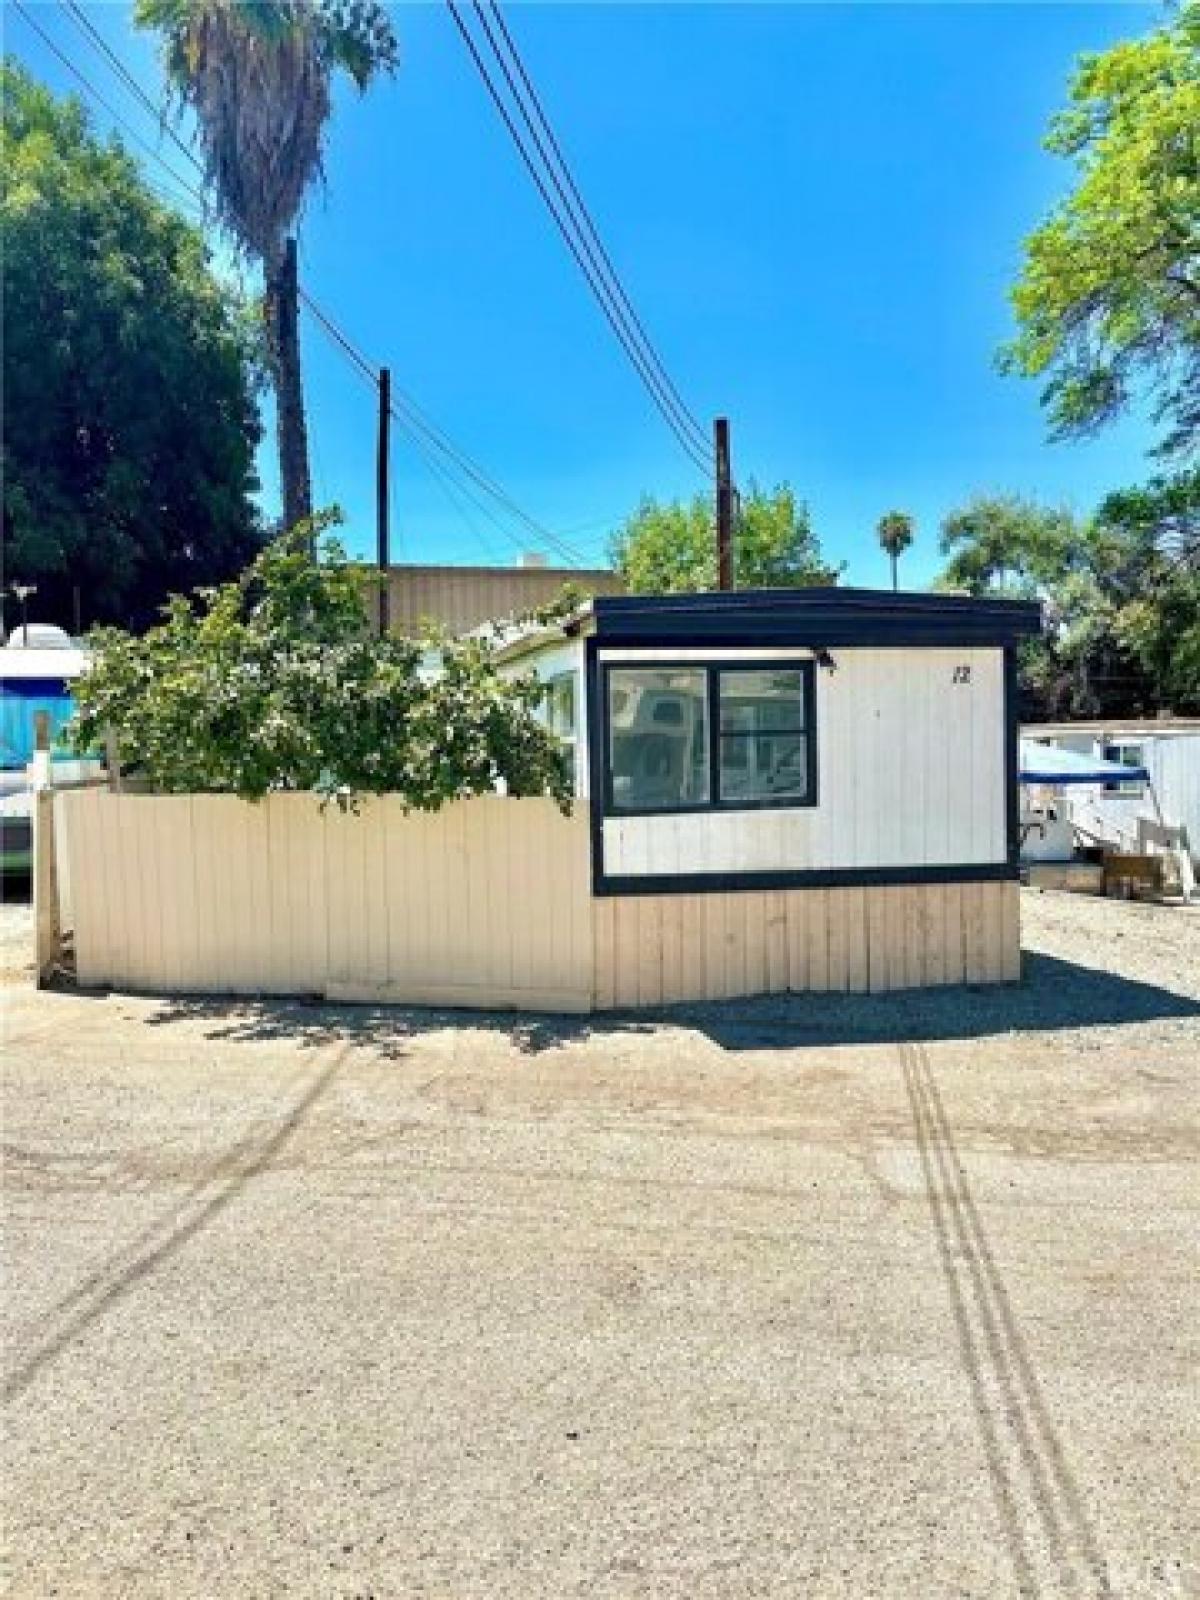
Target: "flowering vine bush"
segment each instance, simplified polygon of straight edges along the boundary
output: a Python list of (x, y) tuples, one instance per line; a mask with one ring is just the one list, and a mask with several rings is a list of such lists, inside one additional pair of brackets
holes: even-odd
[(556, 741), (535, 715), (547, 692), (532, 676), (501, 676), (493, 643), (484, 638), (374, 638), (366, 626), (366, 594), (379, 580), (350, 563), (338, 545), (327, 539), (319, 562), (311, 550), (335, 516), (328, 514), (294, 529), (264, 549), (238, 580), (169, 601), (162, 623), (138, 637), (110, 627), (91, 633), (92, 666), (77, 682), (73, 739), (78, 748), (95, 747), (111, 729), (120, 759), (160, 792), (231, 792), (252, 800), (276, 790), (311, 791), (351, 808), (364, 793), (396, 793), (412, 809), (435, 810), (449, 800), (504, 788), (513, 796), (550, 795), (565, 812), (571, 805), (571, 778)]

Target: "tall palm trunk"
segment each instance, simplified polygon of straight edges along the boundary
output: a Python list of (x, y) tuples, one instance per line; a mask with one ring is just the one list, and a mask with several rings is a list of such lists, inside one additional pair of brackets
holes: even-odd
[(898, 558), (897, 554), (894, 550), (890, 552), (891, 565), (892, 583), (893, 592), (898, 592)]
[(312, 516), (312, 500), (307, 433), (300, 359), (297, 258), (295, 238), (289, 238), (265, 260), (266, 310), (269, 353), (275, 389), (278, 449), (284, 526), (289, 529)]

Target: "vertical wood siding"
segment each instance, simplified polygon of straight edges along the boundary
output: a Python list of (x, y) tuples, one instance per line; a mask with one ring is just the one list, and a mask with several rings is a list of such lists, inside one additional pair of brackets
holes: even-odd
[(586, 811), (564, 819), (549, 801), (478, 798), (431, 815), (407, 813), (389, 796), (369, 800), (357, 816), (321, 808), (310, 795), (273, 795), (255, 806), (228, 796), (141, 796), (90, 790), (58, 797), (72, 876), (74, 937), (79, 981), (85, 985), (112, 984), (159, 992), (318, 994), (333, 999), (577, 1010), (591, 1006), (592, 936)]
[(791, 992), (879, 992), (950, 984), (1015, 981), (1020, 976), (1019, 887), (1013, 882), (619, 897), (595, 901), (595, 1006), (599, 1010), (704, 999)]
[(1018, 889), (1008, 882), (591, 898), (587, 807), (564, 819), (548, 801), (487, 798), (454, 804), (436, 815), (408, 814), (390, 797), (368, 801), (358, 816), (321, 810), (311, 795), (276, 795), (255, 806), (227, 796), (145, 796), (85, 790), (57, 796), (61, 852), (68, 857), (78, 979), (83, 986), (120, 985), (153, 992), (314, 994), (337, 1000), (561, 1010), (609, 1009), (789, 991), (884, 991), (925, 985), (1013, 980), (1019, 975)]
[[(1002, 650), (836, 649), (836, 672), (817, 671), (818, 804), (811, 808), (787, 808), (604, 819), (604, 870), (612, 876), (1001, 863), (1006, 859), (1004, 674)], [(601, 660), (632, 660), (632, 652), (602, 653)], [(955, 682), (955, 670), (966, 668), (967, 682)], [(642, 652), (647, 663), (663, 652)]]

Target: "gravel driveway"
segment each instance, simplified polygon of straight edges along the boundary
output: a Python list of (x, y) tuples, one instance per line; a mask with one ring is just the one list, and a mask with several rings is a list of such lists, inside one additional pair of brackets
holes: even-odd
[(7, 1591), (18, 1597), (443, 1597), (448, 1600), (800, 1597), (1184, 1596), (1200, 1593), (1195, 1527), (1200, 913), (1025, 893), (1026, 983), (1019, 989), (870, 997), (797, 997), (587, 1023), (32, 993), (21, 974), (29, 918), (6, 909), (4, 1177)]

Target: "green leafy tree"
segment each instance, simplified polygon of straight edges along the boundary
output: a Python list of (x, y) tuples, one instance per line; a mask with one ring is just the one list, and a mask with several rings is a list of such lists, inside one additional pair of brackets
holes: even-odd
[(1151, 714), (1161, 710), (1200, 710), (1200, 575), (1195, 561), (1200, 474), (1192, 473), (1110, 496), (1089, 520), (1018, 497), (979, 497), (948, 517), (942, 527), (942, 549), (949, 559), (940, 581), (944, 587), (1041, 599), (1047, 623), (1045, 636), (1022, 645), (1020, 663), (1026, 715), (1070, 716)]
[[(613, 539), (610, 556), (633, 593), (674, 593), (716, 589), (717, 582), (714, 513), (710, 498), (699, 494), (690, 501), (658, 502), (648, 497)], [(825, 563), (805, 505), (786, 484), (767, 493), (752, 483), (742, 504), (734, 536), (735, 581), (738, 588), (799, 587), (836, 583), (839, 572)]]
[(207, 177), (218, 214), (240, 246), (262, 266), (266, 291), (267, 333), (276, 398), (278, 444), (285, 527), (311, 515), (311, 486), (300, 358), (295, 247), (290, 240), (310, 188), (321, 174), (324, 142), (333, 102), (333, 77), (340, 71), (363, 91), (377, 74), (395, 69), (399, 51), (385, 6), (369, 0), (135, 0), (136, 23), (162, 34), (167, 75), (177, 97), (195, 113)]
[(877, 531), (881, 547), (890, 558), (893, 592), (898, 589), (898, 559), (912, 544), (915, 534), (914, 519), (905, 512), (893, 511), (884, 515), (880, 520)]
[(1166, 428), (1163, 450), (1186, 453), (1195, 449), (1200, 428), (1200, 2), (1188, 0), (1152, 35), (1082, 58), (1072, 85), (1070, 107), (1056, 118), (1047, 141), (1049, 150), (1076, 162), (1077, 186), (1027, 241), (1024, 269), (1012, 295), (1020, 334), (1001, 356), (1007, 370), (1047, 380), (1042, 397), (1057, 436), (1082, 435), (1115, 418), (1138, 394), (1148, 394), (1158, 422)]
[(1200, 468), (1109, 495), (1097, 510), (1095, 539), (1102, 569), (1121, 584), (1114, 628), (1122, 644), (1155, 688), (1156, 708), (1200, 713)]
[[(275, 790), (311, 791), (350, 807), (365, 793), (396, 793), (413, 809), (434, 810), (454, 798), (493, 792), (500, 783), (514, 796), (549, 794), (566, 811), (571, 803), (571, 781), (556, 741), (536, 715), (548, 691), (531, 677), (501, 674), (491, 641), (374, 637), (366, 622), (366, 588), (376, 580), (329, 542), (318, 562), (311, 552), (328, 518), (299, 525), (265, 548), (240, 578), (191, 597), (173, 596), (162, 623), (138, 637), (113, 628), (90, 635), (95, 661), (77, 685), (73, 737), (78, 748), (94, 747), (112, 729), (121, 760), (161, 792), (231, 792), (253, 800)], [(430, 648), (440, 655), (440, 670), (428, 671)]]
[(0, 174), (4, 330), (3, 509), (6, 577), (38, 585), (34, 615), (71, 627), (77, 585), (84, 619), (140, 625), (152, 619), (170, 591), (218, 580), (240, 570), (261, 542), (254, 504), (254, 453), (259, 437), (252, 328), (243, 306), (212, 273), (202, 234), (158, 201), (118, 142), (100, 143), (77, 100), (55, 98), (11, 60), (2, 68), (2, 170)]
[(1018, 495), (977, 496), (943, 520), (940, 542), (942, 553), (949, 558), (940, 580), (941, 586), (975, 594), (991, 592), (1018, 598), (1037, 598), (1061, 578), (1081, 549), (1084, 529), (1074, 514), (1063, 508), (1048, 507)]

